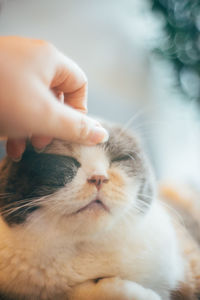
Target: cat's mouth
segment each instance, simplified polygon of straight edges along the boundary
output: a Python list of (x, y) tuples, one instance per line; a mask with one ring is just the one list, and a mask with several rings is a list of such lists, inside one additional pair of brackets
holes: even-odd
[(79, 209), (75, 212), (75, 214), (80, 213), (86, 210), (91, 210), (102, 209), (108, 212), (109, 212), (109, 210), (107, 206), (99, 199), (94, 199), (96, 200), (93, 200), (85, 206)]

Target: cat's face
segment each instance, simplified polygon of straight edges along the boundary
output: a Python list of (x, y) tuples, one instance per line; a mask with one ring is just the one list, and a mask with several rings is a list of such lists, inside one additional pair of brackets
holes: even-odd
[(153, 191), (152, 176), (145, 158), (135, 138), (131, 135), (114, 126), (107, 126), (110, 136), (108, 142), (100, 145), (90, 147), (74, 144), (69, 144), (65, 142), (56, 140), (48, 146), (44, 153), (36, 153), (32, 147), (28, 147), (22, 159), (19, 163), (12, 162), (7, 158), (2, 165), (0, 184), (0, 193), (5, 194), (4, 198), (0, 199), (0, 205), (4, 219), (11, 226), (25, 224), (32, 221), (37, 215), (38, 221), (44, 219), (50, 222), (54, 222), (69, 230), (74, 234), (86, 234), (103, 230), (109, 230), (114, 224), (120, 220), (140, 216), (146, 212), (153, 196)]

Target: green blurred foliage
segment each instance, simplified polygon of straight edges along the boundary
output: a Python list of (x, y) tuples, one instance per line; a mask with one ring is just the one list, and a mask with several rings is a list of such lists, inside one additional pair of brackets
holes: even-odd
[(200, 0), (150, 0), (152, 3), (152, 7), (153, 11), (161, 14), (164, 21), (165, 32), (166, 34), (157, 51), (159, 53), (166, 59), (170, 61), (174, 64), (177, 75), (178, 81), (183, 91), (187, 94), (188, 98), (196, 100), (200, 103)]

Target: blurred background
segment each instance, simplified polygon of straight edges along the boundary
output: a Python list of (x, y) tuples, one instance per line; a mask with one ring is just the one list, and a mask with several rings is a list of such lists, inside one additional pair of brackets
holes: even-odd
[[(59, 0), (0, 0), (0, 35), (18, 35), (49, 40), (81, 66), (87, 75), (89, 82), (89, 113), (115, 122), (119, 122), (124, 126), (139, 132), (147, 152), (153, 164), (158, 180), (191, 185), (200, 188), (200, 124), (199, 120), (200, 104), (200, 4), (199, 0)], [(3, 156), (4, 149), (1, 147), (1, 156)]]

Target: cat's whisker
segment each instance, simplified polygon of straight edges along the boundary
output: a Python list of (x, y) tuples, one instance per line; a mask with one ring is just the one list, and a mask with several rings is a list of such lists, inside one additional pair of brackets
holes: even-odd
[[(148, 109), (151, 108), (150, 106), (148, 107), (146, 107), (139, 110), (123, 125), (119, 133), (123, 132), (130, 128), (130, 127), (136, 119), (140, 117), (146, 113), (148, 113)], [(165, 120), (148, 120), (147, 122), (143, 120), (142, 123), (138, 123), (136, 124), (138, 125), (134, 126), (134, 130), (138, 130), (136, 129), (144, 127), (144, 128), (148, 127), (148, 129), (150, 125), (163, 125), (174, 126), (170, 124), (169, 124), (168, 120), (164, 121)], [(179, 122), (184, 120), (176, 120), (173, 122)]]
[(34, 205), (29, 205), (25, 204), (17, 207), (0, 210), (1, 213), (6, 217), (10, 216), (8, 215), (13, 215), (11, 214), (18, 212), (16, 211), (20, 211), (23, 207), (23, 211), (26, 212), (32, 207), (36, 206)]
[(35, 199), (37, 198), (29, 198), (21, 200), (18, 200), (17, 203), (9, 203), (2, 208), (1, 207), (0, 211), (3, 215), (8, 216), (19, 211), (23, 208), (24, 209), (26, 209), (26, 211), (29, 211), (27, 210), (36, 206), (38, 206), (42, 204), (46, 198), (46, 196)]
[(152, 199), (153, 198), (152, 194), (151, 196), (147, 194), (141, 193), (137, 193), (138, 196), (140, 196)]
[(184, 221), (182, 217), (175, 208), (163, 201), (160, 201), (161, 206), (162, 206), (173, 214), (173, 221), (177, 223), (178, 224), (183, 224), (181, 225), (185, 226)]
[[(5, 205), (4, 204), (4, 208), (6, 208), (9, 207), (7, 208), (17, 205), (22, 205), (26, 204), (27, 205), (31, 205), (32, 203), (36, 203), (41, 201), (41, 197), (39, 198), (24, 198), (20, 200), (17, 200), (17, 202), (11, 202)], [(9, 202), (9, 199), (8, 200)]]
[[(145, 213), (147, 209), (149, 209), (151, 205), (153, 198), (153, 196), (150, 196), (145, 194), (139, 193), (136, 195), (133, 194), (126, 191), (126, 194), (124, 195), (124, 199), (131, 198), (129, 199), (133, 199), (134, 197), (133, 204), (134, 209), (135, 209), (140, 213)], [(148, 202), (144, 200), (143, 199), (138, 197), (139, 194), (141, 197), (145, 197), (151, 200), (151, 201)]]
[(130, 128), (130, 127), (137, 118), (141, 117), (142, 114), (145, 114), (145, 110), (144, 108), (139, 110), (137, 111), (139, 112), (137, 112), (131, 117), (130, 118), (122, 127), (119, 133), (120, 133), (120, 134), (124, 132), (129, 128)]

